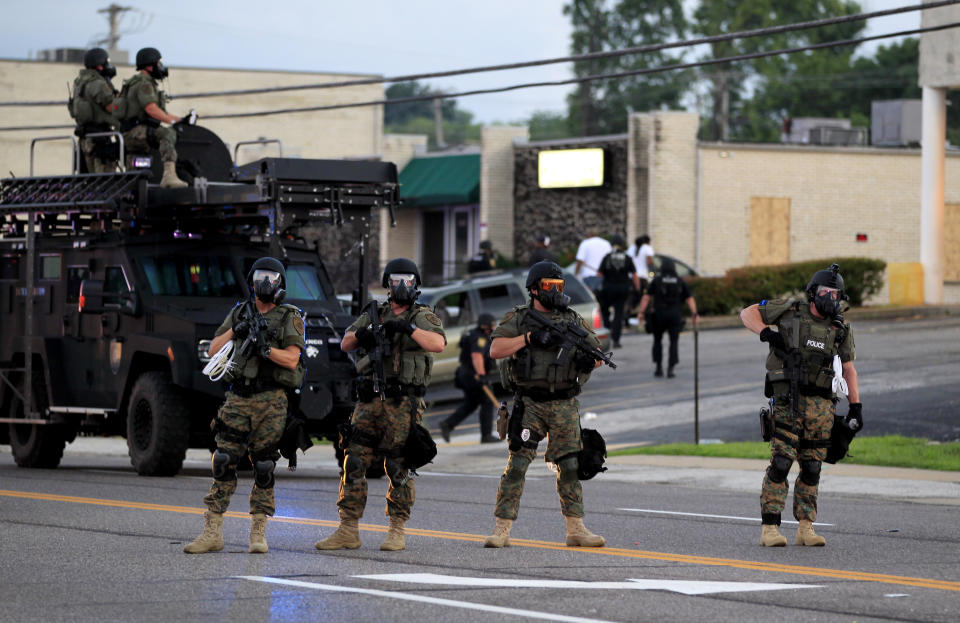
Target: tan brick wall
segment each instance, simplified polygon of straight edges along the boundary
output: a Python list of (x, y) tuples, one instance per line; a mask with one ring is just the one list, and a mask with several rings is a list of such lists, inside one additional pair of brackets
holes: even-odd
[(648, 126), (645, 139), (653, 142), (647, 152), (648, 180), (647, 232), (650, 236), (652, 245), (657, 252), (675, 256), (693, 265), (696, 257), (696, 237), (691, 235), (696, 230), (697, 208), (696, 178), (697, 174), (697, 149), (696, 136), (699, 125), (699, 117), (693, 113), (665, 111), (649, 113), (652, 118), (652, 127)]
[[(355, 87), (188, 100), (175, 99), (167, 105), (171, 113), (179, 115), (194, 107), (200, 116), (200, 124), (214, 131), (228, 144), (261, 137), (278, 138), (282, 141), (285, 155), (313, 158), (360, 157), (378, 155), (382, 151), (383, 115), (382, 106), (376, 106), (238, 119), (204, 120), (203, 115), (209, 115), (382, 99), (384, 95), (383, 85), (364, 85)], [(213, 69), (190, 69), (173, 66), (166, 87), (171, 94), (338, 81), (364, 76), (335, 74)], [(68, 88), (80, 69), (77, 64), (0, 60), (0, 100), (66, 100)], [(11, 171), (20, 177), (29, 174), (29, 141), (36, 136), (71, 134), (71, 130), (0, 132), (0, 175), (7, 176)], [(4, 108), (3, 126), (72, 124), (65, 106)], [(37, 146), (36, 175), (67, 173), (70, 167), (69, 143), (51, 143)], [(276, 155), (273, 146), (262, 150), (241, 148), (240, 161), (266, 155)], [(117, 88), (135, 72), (132, 66), (120, 66), (114, 83)]]
[(490, 239), (494, 246), (502, 255), (513, 258), (514, 254), (514, 154), (513, 145), (515, 140), (528, 140), (529, 133), (527, 127), (507, 126), (488, 126), (482, 130), (482, 144), (480, 194), (480, 239)]

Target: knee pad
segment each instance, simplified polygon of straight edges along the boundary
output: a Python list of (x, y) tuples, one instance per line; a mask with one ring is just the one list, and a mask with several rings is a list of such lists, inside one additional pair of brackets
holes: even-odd
[(768, 468), (767, 473), (771, 481), (777, 483), (782, 483), (786, 481), (789, 471), (793, 461), (790, 457), (778, 454), (774, 455)]
[(275, 482), (274, 471), (276, 464), (274, 460), (267, 459), (256, 460), (253, 464), (254, 478), (257, 486), (262, 489), (266, 489), (273, 488)]
[(392, 458), (387, 457), (385, 460), (385, 471), (393, 487), (402, 487), (410, 481), (409, 471), (401, 464)]
[(558, 481), (565, 483), (573, 483), (579, 480), (578, 472), (579, 464), (578, 459), (576, 454), (571, 454), (561, 458), (557, 463), (558, 469)]
[(345, 456), (344, 465), (344, 475), (346, 482), (350, 483), (361, 480), (365, 477), (365, 468), (363, 460), (359, 457), (349, 453)]
[(227, 481), (233, 481), (237, 480), (236, 466), (239, 458), (219, 448), (217, 448), (213, 454), (212, 459), (212, 469), (213, 475), (216, 480)]
[(523, 482), (526, 470), (530, 462), (513, 455), (509, 462), (506, 470), (501, 478), (505, 482), (511, 484), (515, 484)]
[(820, 460), (810, 460), (808, 461), (801, 461), (800, 464), (801, 469), (800, 478), (804, 483), (810, 486), (817, 486), (819, 482), (822, 464)]

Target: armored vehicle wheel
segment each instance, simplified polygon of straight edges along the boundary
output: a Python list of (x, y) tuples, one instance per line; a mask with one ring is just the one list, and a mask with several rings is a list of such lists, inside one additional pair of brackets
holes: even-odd
[(127, 413), (127, 442), (131, 462), (139, 475), (156, 476), (174, 476), (181, 468), (189, 443), (190, 428), (189, 424), (189, 409), (179, 389), (173, 385), (168, 375), (160, 372), (146, 372), (137, 379), (131, 392)]
[[(57, 467), (61, 460), (66, 443), (61, 426), (55, 425), (37, 425), (9, 424), (9, 439), (16, 464), (21, 467), (42, 468), (52, 469)], [(41, 372), (33, 372), (33, 395), (34, 411), (40, 413), (45, 411), (47, 404), (46, 389)], [(23, 402), (11, 392), (7, 391), (9, 410), (9, 417), (24, 417)], [(17, 384), (22, 388), (22, 380)]]

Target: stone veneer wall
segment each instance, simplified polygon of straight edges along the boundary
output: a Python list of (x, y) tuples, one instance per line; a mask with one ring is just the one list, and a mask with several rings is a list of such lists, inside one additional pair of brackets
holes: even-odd
[[(581, 241), (593, 230), (604, 236), (626, 233), (627, 161), (627, 135), (616, 135), (607, 137), (517, 145), (514, 149), (515, 204), (513, 245), (516, 251), (515, 259), (525, 266), (536, 236), (547, 233), (551, 239), (551, 250), (557, 254), (575, 250)], [(541, 189), (538, 184), (538, 152), (547, 150), (560, 149), (593, 148), (600, 147), (605, 150), (605, 182), (603, 186), (587, 188)]]

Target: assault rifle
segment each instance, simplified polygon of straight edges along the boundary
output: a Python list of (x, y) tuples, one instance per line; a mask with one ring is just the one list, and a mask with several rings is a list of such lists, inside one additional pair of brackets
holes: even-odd
[(385, 335), (379, 315), (379, 310), (376, 300), (370, 299), (367, 308), (367, 313), (371, 329), (376, 339), (376, 345), (371, 349), (367, 351), (373, 373), (372, 378), (374, 393), (378, 394), (381, 400), (384, 400), (385, 375), (384, 364), (384, 359), (390, 355), (390, 344)]
[(256, 308), (255, 296), (252, 292), (250, 296), (243, 304), (238, 314), (238, 320), (247, 322), (250, 327), (249, 333), (239, 348), (239, 352), (244, 361), (255, 355), (263, 356), (264, 351), (269, 347), (270, 330), (268, 322)]
[(578, 351), (593, 358), (596, 362), (598, 360), (614, 369), (618, 368), (611, 357), (599, 349), (590, 345), (587, 339), (589, 331), (576, 322), (570, 321), (563, 324), (557, 324), (531, 307), (527, 309), (526, 317), (530, 318), (553, 335), (559, 338), (560, 346), (556, 360), (553, 365), (566, 366), (571, 353)]
[(806, 381), (808, 370), (799, 346), (800, 332), (799, 314), (795, 311), (792, 323), (792, 338), (798, 342), (788, 350), (774, 349), (775, 354), (783, 361), (787, 378), (790, 384), (791, 406), (791, 412), (794, 418), (800, 418), (799, 400), (800, 396), (800, 383)]

